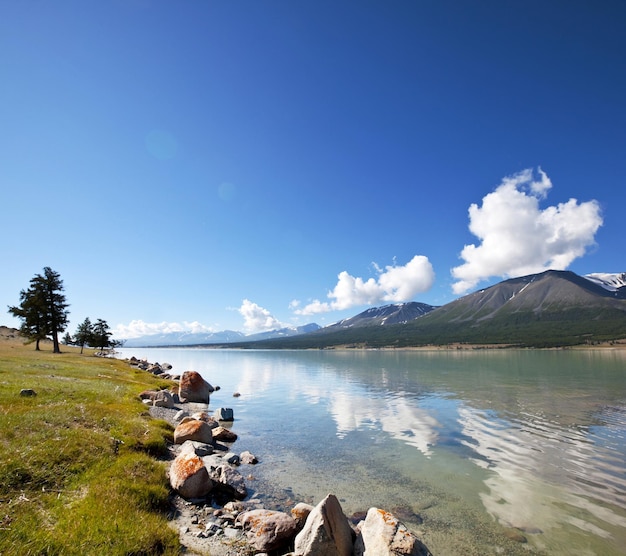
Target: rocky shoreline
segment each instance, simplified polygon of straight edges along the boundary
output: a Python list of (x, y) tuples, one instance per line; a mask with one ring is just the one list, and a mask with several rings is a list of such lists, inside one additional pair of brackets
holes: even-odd
[[(253, 553), (248, 551), (247, 543), (242, 530), (234, 527), (234, 518), (238, 515), (223, 511), (204, 498), (187, 500), (174, 490), (170, 496), (171, 508), (169, 518), (171, 526), (179, 532), (180, 540), (186, 554), (192, 556), (209, 554), (213, 556), (239, 556)], [(173, 408), (154, 406), (149, 407), (150, 414), (153, 418), (165, 420), (175, 428), (179, 421), (176, 417), (182, 411), (189, 414), (204, 412), (209, 408), (207, 404), (187, 402), (178, 404)], [(179, 455), (182, 445), (175, 444), (168, 447), (170, 455), (168, 463), (168, 476), (170, 463)], [(226, 460), (234, 454), (228, 451), (223, 451), (218, 454)], [(253, 498), (249, 503), (256, 504)]]
[(275, 556), (374, 556), (431, 555), (427, 547), (392, 514), (380, 508), (372, 508), (349, 517), (345, 515), (336, 496), (331, 492), (315, 506), (301, 502), (280, 508), (268, 503), (268, 496), (257, 492), (250, 493), (247, 483), (252, 481), (259, 487), (253, 474), (258, 458), (247, 451), (239, 454), (232, 450), (238, 436), (233, 430), (234, 414), (231, 408), (218, 408), (209, 415), (210, 394), (217, 389), (191, 370), (179, 375), (171, 374), (171, 365), (146, 362), (131, 358), (129, 364), (173, 382), (171, 388), (141, 392), (139, 396), (148, 407), (151, 417), (168, 421), (174, 428), (174, 443), (168, 447), (168, 478), (172, 489), (170, 523), (179, 533), (181, 543), (187, 555), (236, 556), (260, 555)]

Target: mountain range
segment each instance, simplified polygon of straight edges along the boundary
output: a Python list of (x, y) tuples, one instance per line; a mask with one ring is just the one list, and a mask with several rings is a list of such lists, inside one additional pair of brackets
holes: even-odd
[(437, 307), (417, 302), (408, 302), (369, 308), (355, 316), (340, 321), (324, 328), (329, 331), (365, 326), (400, 324), (404, 324), (424, 315)]
[(241, 332), (228, 330), (210, 333), (174, 332), (149, 335), (124, 340), (124, 347), (150, 347), (204, 345), (219, 344), (228, 344), (238, 342), (252, 342), (276, 338), (283, 338), (295, 335), (304, 334), (320, 329), (319, 325), (313, 323), (302, 326), (296, 327), (287, 327), (259, 333), (247, 335)]
[(179, 333), (176, 337), (169, 335), (148, 336), (127, 341), (125, 345), (129, 347), (165, 345), (217, 345), (229, 347), (289, 348), (293, 349), (338, 347), (343, 346), (380, 348), (434, 345), (467, 344), (545, 347), (595, 343), (626, 338), (626, 273), (597, 273), (581, 276), (569, 271), (549, 271), (511, 279), (472, 293), (439, 307), (416, 302), (404, 303), (371, 308), (352, 317), (322, 328), (315, 324), (272, 331), (250, 336), (230, 331), (203, 335)]

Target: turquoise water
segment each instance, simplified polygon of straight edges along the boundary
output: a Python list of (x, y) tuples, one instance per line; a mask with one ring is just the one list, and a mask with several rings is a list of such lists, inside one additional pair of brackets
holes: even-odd
[(212, 395), (210, 407), (233, 407), (236, 419), (232, 427), (240, 436), (235, 449), (253, 451), (263, 462), (252, 469), (251, 489), (272, 485), (283, 500), (316, 502), (331, 492), (338, 496), (347, 515), (376, 506), (393, 511), (437, 554), (526, 554), (530, 553), (600, 555), (626, 554), (626, 352), (605, 350), (343, 351), (260, 351), (128, 348), (120, 353), (172, 364), (176, 373), (195, 369), (220, 390)]

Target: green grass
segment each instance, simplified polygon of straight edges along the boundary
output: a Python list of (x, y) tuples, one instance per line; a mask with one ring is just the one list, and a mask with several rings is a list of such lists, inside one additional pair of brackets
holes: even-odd
[[(24, 346), (19, 342), (0, 339), (0, 554), (25, 555), (172, 555), (180, 553), (178, 535), (168, 526), (167, 515), (169, 490), (165, 462), (160, 460), (172, 435), (172, 429), (167, 423), (152, 419), (137, 395), (143, 390), (168, 384), (143, 371), (131, 369), (125, 362), (100, 358), (65, 347), (65, 353), (55, 355), (45, 343), (41, 352), (35, 352), (33, 345)], [(33, 388), (37, 394), (34, 398), (19, 396), (22, 388)]]

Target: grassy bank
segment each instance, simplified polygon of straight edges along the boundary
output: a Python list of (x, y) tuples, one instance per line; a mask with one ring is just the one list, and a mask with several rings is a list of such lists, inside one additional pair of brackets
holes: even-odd
[[(178, 535), (168, 526), (167, 515), (169, 493), (164, 462), (158, 459), (166, 453), (166, 440), (172, 433), (168, 423), (151, 419), (136, 395), (142, 390), (167, 385), (150, 374), (132, 369), (124, 362), (96, 357), (65, 346), (63, 354), (53, 354), (51, 345), (43, 344), (40, 352), (34, 351), (34, 344), (24, 346), (21, 340), (2, 337), (0, 343), (0, 554), (25, 555), (126, 555), (179, 554)], [(37, 395), (30, 397), (20, 396), (21, 389), (33, 389)]]

